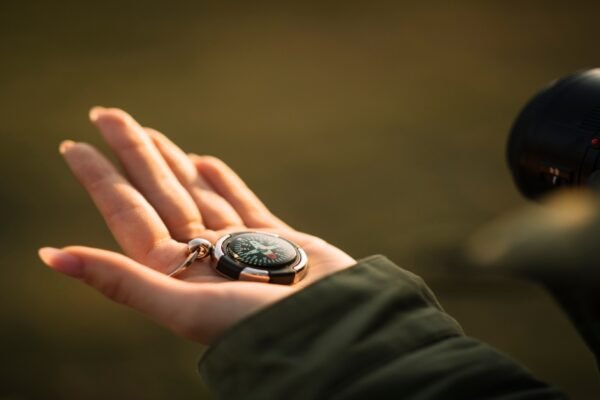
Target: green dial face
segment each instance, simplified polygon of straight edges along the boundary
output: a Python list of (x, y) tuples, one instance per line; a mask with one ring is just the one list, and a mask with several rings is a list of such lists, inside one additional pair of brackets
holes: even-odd
[(280, 268), (289, 264), (295, 260), (297, 256), (296, 248), (291, 243), (284, 239), (264, 234), (251, 232), (237, 235), (232, 238), (227, 247), (227, 254), (237, 260), (255, 267), (270, 269)]

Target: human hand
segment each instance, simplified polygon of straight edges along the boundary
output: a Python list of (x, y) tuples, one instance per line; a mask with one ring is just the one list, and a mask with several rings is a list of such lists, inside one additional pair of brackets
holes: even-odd
[[(241, 319), (303, 288), (324, 276), (353, 265), (356, 261), (339, 249), (318, 238), (295, 230), (273, 215), (233, 170), (219, 159), (209, 156), (188, 155), (159, 132), (141, 126), (123, 110), (95, 107), (90, 112), (90, 118), (119, 159), (130, 180), (125, 179), (105, 157), (89, 144), (67, 141), (61, 142), (60, 150), (73, 173), (90, 195), (125, 255), (95, 248), (74, 246), (58, 249), (48, 247), (40, 249), (40, 257), (51, 268), (78, 279), (95, 288), (109, 298), (144, 313), (176, 333), (207, 345)], [(210, 258), (201, 259), (174, 277), (166, 276), (185, 259), (188, 240), (199, 236), (213, 242), (226, 233), (247, 230), (275, 232), (296, 243), (306, 251), (309, 261), (309, 270), (304, 280), (292, 286), (230, 280), (217, 273)]]

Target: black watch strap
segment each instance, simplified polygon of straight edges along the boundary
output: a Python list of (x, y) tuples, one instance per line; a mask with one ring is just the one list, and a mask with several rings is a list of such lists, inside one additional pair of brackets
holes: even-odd
[(242, 265), (228, 257), (221, 257), (218, 262), (216, 268), (218, 272), (232, 279), (239, 280), (264, 282), (290, 285), (301, 279), (305, 274), (307, 268), (303, 268), (299, 271), (293, 268), (298, 264), (291, 265), (277, 270), (268, 270), (258, 269)]

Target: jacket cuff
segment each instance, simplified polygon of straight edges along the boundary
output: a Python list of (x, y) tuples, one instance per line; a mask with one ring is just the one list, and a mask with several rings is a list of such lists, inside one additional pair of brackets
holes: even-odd
[[(443, 311), (432, 293), (419, 277), (397, 266), (384, 256), (376, 255), (361, 260), (354, 266), (328, 276), (243, 320), (230, 329), (206, 351), (199, 364), (200, 374), (219, 398), (254, 398), (248, 394), (263, 385), (277, 386), (272, 380), (287, 381), (295, 386), (301, 382), (304, 374), (309, 374), (314, 364), (323, 367), (320, 358), (339, 357), (343, 352), (348, 359), (373, 360), (397, 355), (449, 336), (463, 335), (459, 324)], [(390, 332), (397, 332), (392, 337), (380, 338), (377, 346), (356, 346), (362, 336), (383, 326)]]

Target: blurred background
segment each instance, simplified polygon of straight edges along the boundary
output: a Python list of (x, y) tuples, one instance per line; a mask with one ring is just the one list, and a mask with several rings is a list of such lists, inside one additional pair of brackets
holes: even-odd
[(80, 244), (117, 249), (87, 196), (71, 176), (56, 149), (62, 138), (89, 142), (107, 150), (86, 118), (91, 105), (121, 106), (146, 125), (161, 130), (189, 151), (216, 155), (231, 164), (277, 214), (297, 228), (323, 237), (358, 258), (383, 252), (400, 265), (425, 277), (447, 310), (461, 322), (466, 332), (510, 354), (542, 379), (558, 386), (575, 399), (595, 398), (599, 392), (597, 371), (589, 352), (552, 299), (537, 285), (508, 278), (477, 277), (447, 268), (444, 253), (486, 222), (524, 203), (511, 182), (504, 156), (506, 135), (517, 112), (532, 94), (551, 80), (577, 70), (600, 66), (597, 46), (599, 2), (490, 1), (422, 2), (413, 1), (275, 2), (145, 2), (106, 1), (0, 2), (0, 240), (0, 355), (0, 399), (190, 399), (209, 398), (195, 367), (204, 348), (176, 337), (133, 312), (111, 303), (91, 290), (43, 267), (36, 254), (38, 246)]

